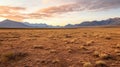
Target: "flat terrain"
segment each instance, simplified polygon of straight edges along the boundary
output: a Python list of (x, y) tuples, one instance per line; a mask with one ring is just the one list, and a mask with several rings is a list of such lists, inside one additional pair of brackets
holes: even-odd
[(120, 28), (77, 28), (75, 29), (0, 29), (0, 67), (120, 67)]

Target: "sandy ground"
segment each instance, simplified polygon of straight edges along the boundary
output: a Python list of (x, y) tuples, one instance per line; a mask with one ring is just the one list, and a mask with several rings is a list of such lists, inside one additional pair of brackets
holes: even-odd
[[(120, 28), (79, 28), (77, 29), (0, 29), (0, 67), (120, 67)], [(102, 61), (101, 63), (98, 61)]]

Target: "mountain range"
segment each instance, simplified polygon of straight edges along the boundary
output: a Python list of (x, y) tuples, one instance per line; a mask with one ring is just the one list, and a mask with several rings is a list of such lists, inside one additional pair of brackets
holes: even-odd
[(87, 27), (91, 26), (89, 27), (94, 26), (116, 26), (120, 25), (120, 18), (110, 18), (110, 19), (98, 21), (86, 21), (79, 24), (73, 24), (75, 25), (69, 24), (64, 27)]
[(120, 18), (110, 18), (110, 19), (98, 21), (87, 21), (77, 24), (73, 24), (75, 25), (70, 24), (63, 26), (55, 26), (44, 24), (39, 23), (41, 24), (32, 24), (28, 22), (18, 22), (10, 20), (8, 20), (8, 19), (0, 22), (0, 28), (70, 28), (79, 27), (83, 27), (96, 26), (114, 26), (118, 25), (116, 26), (120, 25)]

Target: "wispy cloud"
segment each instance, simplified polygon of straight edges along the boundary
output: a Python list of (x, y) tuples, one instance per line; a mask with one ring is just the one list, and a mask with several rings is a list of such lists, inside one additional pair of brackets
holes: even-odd
[(120, 0), (77, 0), (73, 1), (73, 3), (63, 4), (64, 5), (50, 7), (43, 9), (40, 10), (36, 13), (40, 12), (41, 14), (41, 12), (47, 14), (56, 14), (69, 12), (80, 11), (101, 11), (113, 9), (120, 8)]
[(70, 0), (73, 2), (65, 4), (57, 6), (50, 7), (42, 9), (39, 10), (33, 13), (32, 15), (34, 18), (49, 17), (62, 14), (70, 12), (86, 11), (104, 11), (112, 9), (120, 8), (120, 0), (90, 0), (92, 1), (88, 0)]
[(25, 10), (25, 8), (21, 7), (14, 7), (4, 6), (0, 6), (0, 14), (10, 14), (19, 13), (21, 10)]
[(21, 13), (21, 11), (25, 10), (25, 8), (21, 7), (14, 7), (4, 6), (0, 6), (0, 17), (2, 17), (13, 20), (21, 21), (25, 18), (24, 17)]

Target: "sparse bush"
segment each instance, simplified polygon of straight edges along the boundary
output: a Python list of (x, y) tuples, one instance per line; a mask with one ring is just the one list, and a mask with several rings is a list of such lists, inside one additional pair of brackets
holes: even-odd
[(72, 48), (70, 46), (66, 46), (67, 51), (68, 50)]
[(115, 51), (114, 51), (116, 56), (120, 56), (120, 50), (119, 49), (115, 49)]
[(96, 51), (92, 54), (96, 57), (99, 57), (99, 53), (100, 52)]
[(112, 56), (109, 54), (99, 54), (99, 57), (102, 59), (107, 59), (105, 60), (109, 59), (112, 59)]
[(68, 52), (68, 53), (72, 53), (73, 50), (72, 49), (70, 46), (67, 46), (66, 48)]
[(51, 35), (46, 36), (49, 38), (53, 38), (55, 36)]
[(120, 53), (115, 54), (118, 56), (120, 56)]
[(87, 43), (84, 45), (89, 46), (96, 41), (92, 40), (87, 42), (85, 42)]
[(120, 44), (118, 44), (117, 43), (116, 48), (120, 48)]
[(114, 53), (115, 52), (116, 53), (120, 53), (120, 50), (119, 49), (115, 49)]
[(95, 67), (107, 67), (107, 63), (105, 61), (99, 60), (101, 61), (96, 61), (95, 63)]
[(70, 43), (75, 43), (76, 41), (76, 39), (72, 39), (71, 38)]
[(111, 36), (107, 36), (104, 38), (108, 40), (112, 39)]
[(65, 41), (65, 44), (69, 44), (69, 42), (67, 41)]
[(64, 42), (67, 44), (72, 44), (76, 42), (76, 39), (72, 39)]
[(87, 35), (82, 35), (82, 37), (87, 37)]
[(79, 49), (82, 50), (86, 50), (88, 49), (84, 46), (80, 46)]
[(61, 61), (58, 59), (53, 59), (52, 62), (53, 64), (58, 63)]
[(89, 34), (86, 32), (84, 32), (84, 34)]
[(65, 38), (71, 38), (72, 36), (68, 34), (67, 35), (66, 33)]
[(3, 54), (1, 58), (1, 62), (16, 61), (17, 61), (27, 56), (28, 54), (27, 53), (19, 52), (8, 52), (4, 54)]
[(89, 62), (85, 62), (83, 65), (83, 67), (93, 67), (93, 65)]
[(34, 45), (33, 48), (36, 49), (43, 49), (45, 47), (42, 45)]
[(115, 44), (111, 47), (114, 48), (120, 48), (120, 44)]
[(68, 52), (71, 53), (74, 51), (72, 49), (68, 49)]
[(49, 51), (51, 52), (49, 53), (57, 53), (57, 51), (53, 49)]

